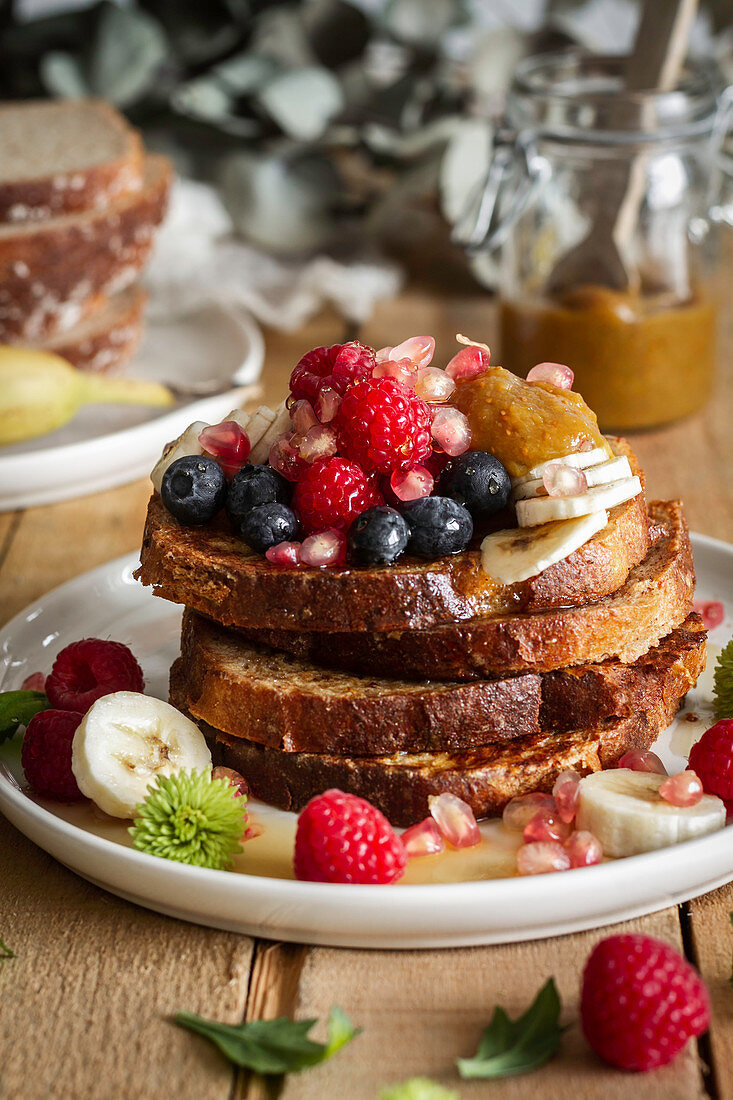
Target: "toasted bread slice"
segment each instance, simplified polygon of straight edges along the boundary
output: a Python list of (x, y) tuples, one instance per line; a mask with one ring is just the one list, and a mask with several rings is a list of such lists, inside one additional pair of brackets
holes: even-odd
[[(225, 518), (207, 527), (182, 527), (169, 515), (157, 494), (150, 500), (138, 574), (141, 583), (153, 586), (155, 594), (190, 607), (223, 624), (248, 629), (300, 629), (317, 631), (416, 630), (494, 613), (581, 604), (604, 597), (623, 584), (631, 568), (645, 557), (651, 542), (644, 493), (611, 511), (608, 525), (577, 551), (529, 580), (502, 587), (483, 572), (478, 548), (432, 562), (406, 558), (391, 566), (282, 570), (252, 551), (234, 534)], [(614, 450), (628, 457), (636, 473), (639, 469), (627, 441), (613, 440)]]
[(329, 632), (270, 630), (244, 632), (253, 641), (292, 653), (327, 667), (347, 669), (362, 674), (399, 677), (408, 679), (471, 680), (491, 678), (527, 671), (544, 672), (614, 657), (626, 663), (633, 662), (684, 621), (691, 610), (695, 578), (689, 535), (680, 502), (655, 502), (648, 511), (659, 536), (644, 560), (634, 568), (620, 590), (592, 604), (511, 615), (492, 615), (421, 631), (361, 632)]
[(188, 710), (193, 717), (233, 737), (243, 738), (288, 752), (343, 754), (354, 756), (411, 752), (461, 751), (546, 730), (574, 729), (653, 707), (661, 690), (667, 699), (678, 700), (694, 685), (705, 663), (705, 628), (696, 613), (631, 666), (614, 660), (543, 675), (528, 673), (504, 679), (459, 683), (424, 683), (356, 677), (348, 673), (329, 671), (292, 656), (248, 643), (232, 632), (188, 610), (183, 619), (181, 654), (173, 674), (186, 684)]
[(99, 209), (141, 189), (143, 173), (143, 148), (140, 136), (110, 104), (95, 100), (38, 101), (8, 103), (0, 107), (0, 221), (15, 224), (40, 221), (84, 210)]
[(25, 226), (0, 226), (0, 341), (17, 343), (38, 342), (75, 326), (100, 303), (100, 296), (115, 294), (135, 282), (149, 255), (155, 229), (164, 216), (172, 175), (170, 162), (162, 156), (148, 156), (145, 161), (145, 175), (142, 189), (99, 211), (88, 211)]
[[(365, 798), (378, 807), (395, 826), (408, 826), (427, 816), (429, 796), (447, 791), (465, 800), (478, 818), (497, 815), (511, 798), (530, 791), (551, 789), (558, 772), (570, 767), (583, 774), (612, 765), (630, 748), (649, 748), (674, 716), (680, 700), (666, 700), (661, 690), (652, 709), (626, 717), (597, 723), (591, 728), (562, 733), (541, 733), (460, 753), (404, 753), (362, 757), (307, 753), (286, 753), (226, 734), (202, 722), (198, 723), (211, 745), (215, 762), (239, 771), (247, 781), (253, 796), (285, 810), (299, 810), (314, 796), (334, 786)], [(179, 669), (173, 665), (170, 702), (187, 713), (188, 691)]]
[(83, 321), (72, 329), (36, 346), (60, 355), (81, 370), (97, 372), (114, 372), (123, 366), (135, 352), (142, 338), (144, 309), (147, 296), (140, 286), (134, 285), (105, 301)]

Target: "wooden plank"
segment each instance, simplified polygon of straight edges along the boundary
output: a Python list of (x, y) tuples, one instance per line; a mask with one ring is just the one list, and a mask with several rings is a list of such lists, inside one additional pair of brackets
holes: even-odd
[(170, 1023), (175, 1011), (188, 1010), (229, 1022), (239, 1022), (244, 1010), (253, 945), (250, 939), (165, 918), (122, 901), (83, 881), (41, 852), (0, 818), (0, 936), (18, 955), (0, 969), (2, 1052), (0, 1056), (0, 1095), (6, 1100), (97, 1100), (101, 1097), (129, 1100), (170, 1096), (182, 1100), (228, 1100), (233, 1071), (208, 1042)]
[[(436, 952), (377, 952), (312, 949), (302, 968), (296, 1015), (325, 1018), (331, 1006), (338, 1003), (365, 1032), (327, 1064), (286, 1080), (281, 1100), (313, 1100), (348, 1096), (350, 1100), (375, 1100), (383, 1086), (423, 1074), (459, 1091), (462, 1100), (490, 1096), (499, 1100), (521, 1100), (532, 1095), (547, 1100), (662, 1100), (692, 1100), (706, 1095), (696, 1046), (692, 1043), (672, 1066), (649, 1075), (632, 1075), (607, 1068), (593, 1056), (581, 1034), (578, 1018), (579, 986), (584, 963), (594, 944), (609, 934), (623, 930), (643, 931), (682, 948), (677, 911), (673, 909), (604, 930), (523, 944)], [(570, 1025), (555, 1059), (531, 1075), (490, 1082), (460, 1082), (454, 1067), (455, 1058), (472, 1054), (497, 1002), (514, 1017), (525, 1009), (546, 979), (554, 975), (563, 1004), (563, 1023)]]
[(733, 1096), (733, 1026), (731, 1012), (733, 993), (731, 986), (731, 975), (733, 968), (733, 929), (730, 915), (733, 911), (733, 884), (689, 902), (690, 958), (698, 967), (710, 991), (712, 1012), (712, 1020), (709, 1039), (714, 1088), (713, 1095), (724, 1098)]

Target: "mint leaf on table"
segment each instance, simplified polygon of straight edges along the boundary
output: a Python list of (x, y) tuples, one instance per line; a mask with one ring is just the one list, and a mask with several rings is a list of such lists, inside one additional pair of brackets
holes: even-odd
[(563, 1029), (558, 1025), (561, 1007), (554, 981), (551, 977), (541, 990), (528, 1010), (516, 1020), (511, 1020), (500, 1006), (496, 1007), (489, 1025), (483, 1033), (476, 1055), (470, 1059), (458, 1059), (456, 1063), (461, 1076), (465, 1078), (498, 1078), (530, 1072), (547, 1062), (557, 1049)]
[(207, 1038), (234, 1064), (264, 1075), (277, 1075), (304, 1070), (325, 1061), (360, 1033), (337, 1006), (329, 1013), (327, 1042), (323, 1045), (308, 1038), (308, 1034), (316, 1023), (316, 1019), (298, 1021), (282, 1018), (229, 1025), (205, 1019), (191, 1013), (177, 1013), (174, 1022)]
[(13, 737), (20, 726), (25, 726), (35, 714), (48, 708), (48, 701), (45, 693), (34, 691), (18, 691), (0, 693), (0, 743)]
[(456, 1091), (446, 1089), (438, 1083), (423, 1077), (411, 1079), (400, 1084), (386, 1088), (380, 1091), (379, 1100), (459, 1100), (459, 1095)]

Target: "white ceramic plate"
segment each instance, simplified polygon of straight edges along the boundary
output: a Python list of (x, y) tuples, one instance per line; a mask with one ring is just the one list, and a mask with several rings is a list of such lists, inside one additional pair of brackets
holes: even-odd
[(0, 511), (39, 505), (91, 494), (147, 476), (166, 443), (181, 433), (188, 424), (198, 419), (216, 423), (242, 400), (241, 387), (254, 383), (260, 375), (264, 356), (264, 341), (257, 325), (248, 313), (211, 303), (174, 320), (148, 319), (141, 347), (125, 369), (126, 375), (168, 383), (182, 388), (194, 385), (217, 391), (214, 395), (183, 398), (168, 410), (118, 405), (85, 406), (67, 426), (45, 436), (0, 448)]
[[(18, 739), (0, 749), (0, 809), (23, 834), (77, 873), (112, 892), (148, 908), (197, 923), (268, 938), (349, 947), (393, 948), (444, 947), (517, 941), (572, 932), (638, 916), (704, 893), (733, 879), (733, 828), (661, 851), (567, 873), (524, 878), (479, 879), (491, 871), (491, 844), (435, 858), (441, 876), (472, 877), (480, 880), (377, 887), (301, 883), (287, 877), (295, 816), (253, 804), (254, 818), (265, 826), (262, 836), (248, 843), (235, 874), (194, 868), (139, 853), (128, 846), (123, 826), (96, 818), (88, 807), (71, 809), (33, 801), (22, 789)], [(4, 690), (18, 687), (29, 672), (48, 669), (57, 650), (83, 636), (107, 636), (129, 643), (144, 668), (148, 690), (165, 698), (168, 669), (178, 650), (179, 609), (154, 597), (133, 580), (134, 556), (128, 556), (103, 566), (51, 592), (0, 630), (0, 684)], [(733, 631), (733, 547), (698, 535), (694, 540), (699, 598), (723, 600), (728, 618), (712, 633), (710, 662)], [(694, 724), (678, 718), (655, 747), (672, 770), (682, 768), (691, 745), (713, 719), (708, 701), (711, 666), (685, 707), (702, 718)]]

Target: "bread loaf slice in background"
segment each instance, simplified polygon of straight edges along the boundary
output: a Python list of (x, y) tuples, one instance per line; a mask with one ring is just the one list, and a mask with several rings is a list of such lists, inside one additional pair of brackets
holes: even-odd
[(137, 284), (106, 300), (84, 320), (67, 332), (57, 335), (46, 342), (35, 346), (41, 349), (51, 351), (65, 358), (80, 370), (99, 372), (114, 372), (123, 367), (136, 351), (142, 337), (144, 308), (148, 296)]

